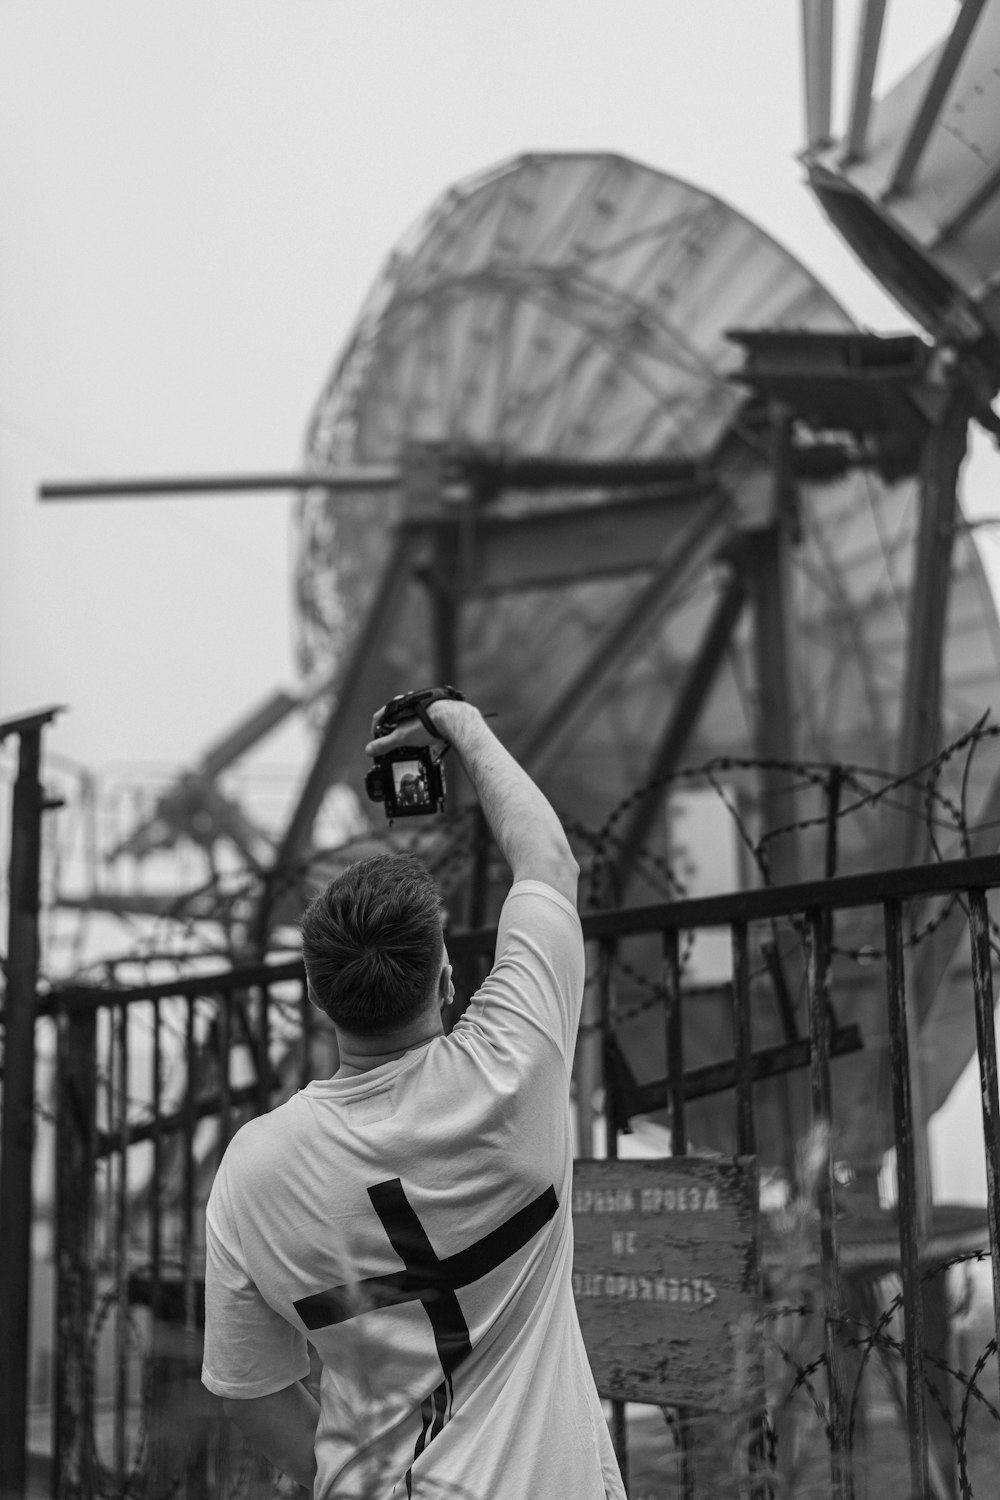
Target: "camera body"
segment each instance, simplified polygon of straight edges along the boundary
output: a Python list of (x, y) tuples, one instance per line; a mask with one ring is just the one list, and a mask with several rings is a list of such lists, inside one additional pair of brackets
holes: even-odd
[(443, 809), (446, 788), (443, 770), (439, 760), (434, 759), (429, 746), (401, 746), (373, 759), (374, 763), (365, 776), (365, 791), (370, 800), (383, 802), (387, 818), (393, 820), (397, 818), (433, 814)]
[[(365, 777), (365, 791), (370, 800), (383, 802), (388, 819), (437, 813), (443, 809), (446, 787), (441, 761), (448, 746), (435, 759), (430, 747), (403, 745), (374, 758), (374, 764)], [(427, 706), (442, 699), (464, 700), (464, 694), (451, 686), (424, 689), (397, 695), (383, 709), (374, 731), (377, 737), (387, 736), (409, 719), (418, 718), (431, 736), (438, 736), (438, 730), (427, 714)]]

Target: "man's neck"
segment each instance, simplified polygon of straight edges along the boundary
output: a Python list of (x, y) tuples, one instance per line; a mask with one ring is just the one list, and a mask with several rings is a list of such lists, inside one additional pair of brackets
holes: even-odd
[(341, 1064), (333, 1077), (340, 1078), (358, 1076), (391, 1061), (398, 1060), (408, 1052), (424, 1046), (444, 1033), (440, 1011), (436, 1004), (433, 1009), (422, 1013), (406, 1026), (390, 1031), (366, 1034), (349, 1033), (335, 1027)]

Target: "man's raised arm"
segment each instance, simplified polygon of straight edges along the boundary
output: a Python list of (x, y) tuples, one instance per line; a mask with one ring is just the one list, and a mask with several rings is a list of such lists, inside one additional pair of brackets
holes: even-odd
[[(513, 880), (534, 879), (548, 884), (575, 904), (579, 869), (561, 824), (546, 797), (491, 731), (477, 708), (465, 701), (442, 699), (429, 704), (426, 712), (444, 739), (454, 746), (478, 797), (491, 832), (512, 873)], [(407, 720), (389, 735), (372, 741), (365, 747), (370, 755), (380, 755), (398, 746), (435, 743), (418, 719)]]

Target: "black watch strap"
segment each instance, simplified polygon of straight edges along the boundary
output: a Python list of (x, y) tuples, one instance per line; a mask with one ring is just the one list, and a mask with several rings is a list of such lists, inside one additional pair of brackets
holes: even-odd
[(449, 685), (434, 687), (399, 695), (386, 705), (378, 725), (378, 733), (383, 736), (391, 732), (405, 719), (417, 717), (430, 735), (438, 739), (446, 739), (427, 712), (428, 707), (434, 702), (446, 700), (466, 701), (463, 692)]

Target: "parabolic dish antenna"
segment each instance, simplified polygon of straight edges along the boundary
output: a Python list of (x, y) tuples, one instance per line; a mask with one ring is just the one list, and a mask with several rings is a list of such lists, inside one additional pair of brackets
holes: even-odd
[[(408, 568), (402, 526), (413, 521), (413, 499), (309, 492), (298, 509), (296, 590), (301, 664), (308, 675), (339, 673), (328, 734), (328, 779), (358, 782), (357, 736), (338, 751), (336, 721), (358, 679), (393, 692), (438, 678), (443, 663), (475, 701), (498, 712), (498, 728), (569, 820), (595, 830), (612, 817), (608, 847), (620, 853), (629, 818), (614, 811), (656, 772), (786, 749), (786, 760), (894, 769), (903, 707), (918, 509), (913, 465), (897, 478), (860, 465), (819, 478), (799, 460), (782, 552), (789, 621), (784, 723), (776, 740), (770, 674), (760, 623), (770, 603), (751, 564), (752, 538), (774, 521), (773, 415), (739, 380), (744, 350), (727, 335), (735, 329), (855, 336), (850, 317), (801, 265), (751, 222), (702, 190), (627, 159), (597, 155), (527, 155), (452, 188), (392, 253), (317, 404), (308, 436), (307, 464), (319, 474), (342, 466), (398, 464), (417, 445), (445, 455), (432, 505), (451, 538), (450, 567), (417, 546)], [(946, 742), (998, 704), (1000, 630), (973, 541), (962, 529), (952, 549), (941, 719)], [(655, 860), (669, 851), (665, 816), (647, 802), (638, 850), (611, 893), (648, 901), (668, 892)], [(839, 872), (887, 864), (885, 807), (840, 821)], [(719, 775), (746, 828), (759, 836), (782, 804), (774, 783), (736, 767)], [(948, 1020), (933, 1082), (935, 1103), (944, 1098), (974, 1045)], [(942, 775), (967, 779), (951, 789), (973, 817), (987, 795), (988, 767), (945, 766)], [(837, 1016), (871, 1034), (872, 998), (853, 967)], [(796, 836), (802, 874), (823, 874), (823, 817)], [(870, 939), (863, 915), (837, 938), (850, 949)], [(797, 425), (798, 450), (817, 453), (823, 436)], [(840, 1075), (836, 1097), (850, 1109), (852, 1081)], [(762, 1007), (754, 1044), (773, 1041)], [(544, 485), (527, 461), (549, 464)], [(593, 465), (588, 483), (570, 469)], [(449, 487), (447, 463), (464, 483)]]

